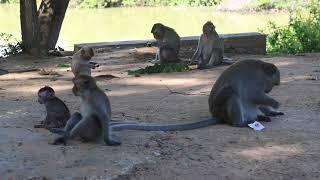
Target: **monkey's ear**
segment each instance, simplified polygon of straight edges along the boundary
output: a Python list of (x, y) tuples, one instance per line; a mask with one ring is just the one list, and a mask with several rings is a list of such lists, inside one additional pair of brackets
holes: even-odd
[(269, 64), (264, 64), (263, 68), (265, 73), (269, 75), (272, 75), (276, 73), (277, 71), (277, 67), (275, 65), (271, 64), (267, 63)]

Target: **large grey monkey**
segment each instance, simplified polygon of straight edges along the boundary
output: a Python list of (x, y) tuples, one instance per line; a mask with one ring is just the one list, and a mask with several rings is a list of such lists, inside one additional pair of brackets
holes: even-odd
[(243, 60), (232, 65), (223, 72), (214, 84), (208, 101), (209, 105), (209, 108), (212, 118), (205, 120), (190, 123), (182, 124), (162, 125), (164, 124), (151, 124), (147, 123), (143, 124), (133, 123), (129, 124), (121, 123), (111, 125), (111, 130), (120, 130), (124, 129), (154, 131), (176, 131), (196, 129), (219, 123), (227, 123), (233, 126), (240, 127), (244, 127), (255, 121), (270, 121), (269, 115), (270, 116), (282, 115), (282, 112), (274, 111), (271, 108), (275, 109), (279, 107), (279, 103), (267, 95), (272, 89), (275, 86), (280, 84), (280, 73), (277, 67), (273, 64), (257, 60)]

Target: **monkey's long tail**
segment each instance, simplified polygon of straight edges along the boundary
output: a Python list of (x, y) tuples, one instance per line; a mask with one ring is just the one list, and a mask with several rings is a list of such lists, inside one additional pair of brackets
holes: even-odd
[(169, 125), (153, 124), (149, 123), (137, 124), (114, 124), (109, 127), (113, 130), (121, 130), (125, 129), (130, 130), (135, 130), (154, 131), (176, 131), (189, 130), (201, 128), (217, 124), (217, 120), (215, 118), (211, 118), (209, 119), (203, 120), (195, 122), (183, 124), (175, 124)]

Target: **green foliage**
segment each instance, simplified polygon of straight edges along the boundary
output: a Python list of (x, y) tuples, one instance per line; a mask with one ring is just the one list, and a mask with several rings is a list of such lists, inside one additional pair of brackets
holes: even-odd
[(128, 75), (141, 74), (146, 74), (159, 73), (166, 72), (164, 73), (174, 72), (178, 72), (189, 71), (190, 69), (188, 65), (187, 64), (173, 63), (164, 63), (162, 64), (156, 64), (152, 66), (148, 66), (145, 68), (140, 69), (136, 70), (128, 70)]
[(251, 2), (254, 9), (259, 11), (262, 10), (278, 9), (279, 10), (287, 10), (292, 9), (292, 7), (303, 5), (305, 4), (305, 0), (255, 0)]
[(290, 13), (290, 18), (288, 26), (278, 26), (273, 23), (269, 23), (268, 30), (264, 33), (268, 34), (267, 41), (267, 48), (268, 52), (273, 53), (291, 53), (314, 52), (320, 52), (320, 3), (317, 1), (311, 1), (307, 8), (307, 12), (299, 10), (296, 10)]
[(113, 7), (126, 6), (176, 6), (180, 5), (187, 6), (212, 6), (217, 4), (221, 2), (223, 0), (79, 0), (79, 3), (80, 7), (97, 8)]
[(22, 50), (22, 46), (21, 42), (18, 42), (14, 39), (12, 34), (4, 33), (0, 33), (0, 57), (5, 57), (14, 55), (19, 54)]

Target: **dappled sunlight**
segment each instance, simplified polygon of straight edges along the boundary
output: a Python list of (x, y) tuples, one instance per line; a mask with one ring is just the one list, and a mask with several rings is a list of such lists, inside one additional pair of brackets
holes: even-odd
[(129, 85), (145, 85), (164, 86), (164, 85), (171, 86), (179, 86), (184, 87), (192, 85), (193, 86), (207, 84), (211, 84), (213, 80), (209, 80), (200, 78), (179, 78), (167, 77), (171, 79), (166, 79), (163, 77), (158, 77), (154, 78), (146, 77), (147, 78), (131, 79), (129, 80), (131, 81), (126, 81), (126, 84)]
[(305, 80), (310, 76), (302, 75), (295, 75), (297, 76), (286, 77), (282, 77), (281, 79), (281, 83), (286, 83), (299, 80)]
[(270, 160), (275, 159), (289, 158), (287, 157), (298, 155), (296, 154), (301, 154), (304, 152), (303, 147), (299, 146), (301, 145), (292, 144), (288, 145), (272, 145), (261, 147), (255, 147), (248, 149), (240, 151), (239, 154), (240, 155), (250, 159), (261, 160), (266, 159)]
[[(6, 86), (6, 91), (9, 92), (11, 93), (9, 94), (16, 94), (31, 95), (35, 95), (42, 86), (36, 85), (19, 85), (17, 86)], [(72, 86), (72, 84), (62, 84), (56, 85), (55, 83), (54, 87), (54, 91), (55, 90), (57, 94), (57, 92), (62, 91), (71, 90)], [(42, 85), (45, 86), (45, 85), (46, 84)], [(47, 85), (49, 85), (48, 83)]]
[(276, 61), (274, 64), (279, 67), (282, 67), (296, 64), (298, 63), (294, 61), (291, 59), (287, 59), (289, 60)]

